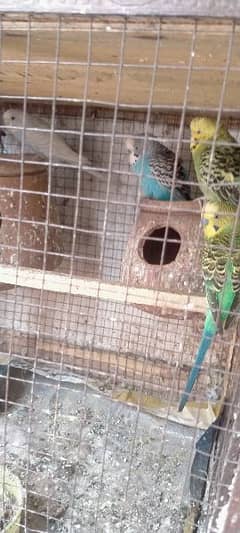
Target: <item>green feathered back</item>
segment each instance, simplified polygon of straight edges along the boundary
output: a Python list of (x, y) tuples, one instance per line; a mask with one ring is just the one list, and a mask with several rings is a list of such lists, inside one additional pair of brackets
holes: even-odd
[(226, 146), (216, 146), (215, 149), (211, 165), (210, 166), (211, 148), (212, 147), (206, 146), (199, 155), (194, 154), (193, 157), (195, 168), (200, 188), (208, 201), (219, 201), (229, 203), (237, 208), (239, 202), (240, 188), (240, 147)]
[[(227, 328), (234, 317), (234, 313), (239, 309), (240, 303), (240, 224), (237, 225), (234, 238), (232, 243), (232, 239), (234, 225), (233, 222), (216, 232), (216, 236), (205, 241), (205, 245), (202, 254), (202, 267), (205, 284), (207, 300), (216, 324), (220, 331)], [(232, 252), (230, 250), (232, 244)]]
[[(206, 199), (211, 202), (222, 202), (227, 203), (236, 208), (238, 206), (240, 194), (240, 147), (234, 138), (223, 125), (220, 124), (216, 135), (216, 121), (208, 118), (194, 118), (191, 123), (191, 148), (194, 165), (199, 185)], [(213, 154), (212, 153), (212, 145), (216, 136), (216, 139)]]

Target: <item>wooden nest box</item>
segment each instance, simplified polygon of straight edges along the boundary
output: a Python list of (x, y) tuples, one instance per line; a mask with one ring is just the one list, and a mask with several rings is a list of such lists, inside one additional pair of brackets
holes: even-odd
[[(59, 216), (55, 205), (51, 201), (48, 209), (47, 201), (48, 185), (48, 174), (47, 167), (40, 164), (24, 163), (22, 181), (21, 177), (21, 163), (17, 162), (19, 155), (9, 155), (5, 157), (14, 161), (7, 161), (1, 154), (0, 165), (0, 212), (1, 216), (0, 239), (0, 263), (39, 269), (53, 270), (60, 264), (62, 251), (61, 232), (59, 226)], [(46, 235), (46, 223), (47, 225), (47, 238)]]
[[(122, 282), (130, 286), (146, 288), (187, 295), (187, 293), (195, 295), (203, 294), (203, 283), (200, 263), (201, 235), (200, 224), (201, 208), (199, 200), (178, 202), (165, 202), (143, 199), (140, 205), (136, 223), (129, 239), (122, 266)], [(161, 315), (179, 316), (179, 311), (157, 306), (141, 305), (140, 308), (148, 312)]]

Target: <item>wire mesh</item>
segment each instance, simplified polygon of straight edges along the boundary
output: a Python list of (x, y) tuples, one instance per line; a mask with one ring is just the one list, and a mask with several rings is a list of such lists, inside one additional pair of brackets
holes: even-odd
[[(238, 530), (238, 517), (231, 494), (236, 496), (238, 428), (238, 373), (237, 357), (239, 339), (236, 327), (215, 339), (192, 395), (193, 404), (186, 419), (177, 414), (177, 402), (183, 389), (200, 340), (205, 312), (204, 287), (199, 255), (203, 246), (200, 218), (201, 204), (189, 147), (191, 119), (197, 114), (214, 116), (219, 124), (222, 118), (236, 140), (239, 135), (238, 83), (239, 79), (239, 25), (233, 21), (122, 18), (18, 15), (1, 17), (1, 66), (2, 74), (0, 183), (1, 233), (0, 278), (0, 324), (1, 406), (0, 427), (3, 471), (2, 522), (12, 519), (18, 504), (17, 497), (9, 497), (8, 471), (18, 475), (24, 488), (21, 531), (118, 532), (183, 531), (184, 527), (205, 532)], [(130, 167), (126, 141), (130, 136), (143, 141), (143, 157), (146, 153), (148, 140), (156, 139), (175, 152), (170, 202), (154, 202), (143, 197), (141, 189), (142, 168), (139, 178)], [(183, 163), (194, 202), (173, 202), (180, 157)], [(55, 141), (61, 134), (73, 153)], [(6, 112), (13, 110), (14, 121), (6, 125)], [(15, 110), (21, 111), (21, 123), (16, 125)], [(170, 261), (168, 254), (177, 245), (176, 257)], [(212, 144), (212, 157), (216, 148), (216, 134)], [(220, 418), (226, 391), (224, 418)], [(40, 204), (43, 215), (37, 215)]]

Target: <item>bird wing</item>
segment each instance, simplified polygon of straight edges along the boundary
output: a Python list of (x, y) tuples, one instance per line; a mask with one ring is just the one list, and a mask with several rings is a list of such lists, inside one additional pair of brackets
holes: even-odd
[[(156, 145), (153, 155), (149, 159), (149, 163), (151, 168), (152, 176), (156, 179), (163, 185), (170, 189), (171, 189), (172, 185), (174, 167), (176, 155), (168, 148), (160, 143), (155, 143)], [(186, 188), (182, 182), (187, 180), (187, 175), (183, 167), (180, 158), (178, 161), (176, 177), (175, 184), (174, 188), (184, 192), (184, 195), (187, 196), (189, 191), (184, 189)]]
[(231, 146), (217, 146), (215, 148), (213, 158), (210, 165), (211, 153), (211, 148), (207, 148), (201, 155), (199, 168), (200, 180), (206, 183), (209, 188), (218, 196), (221, 201), (238, 206), (240, 195), (240, 146), (233, 147)]
[(237, 315), (238, 312), (240, 308), (240, 254), (236, 253), (233, 257), (231, 277), (232, 287), (233, 294), (234, 296), (231, 307), (231, 310), (226, 319), (224, 325), (224, 329), (227, 329)]
[(210, 246), (206, 246), (203, 250), (202, 255), (202, 268), (205, 285), (206, 291), (206, 295), (209, 307), (210, 307), (214, 319), (215, 321), (219, 312), (218, 301), (218, 292), (222, 289), (218, 288), (222, 286), (221, 281), (221, 275), (220, 278), (220, 284), (218, 281), (218, 274), (217, 270), (216, 259), (213, 250)]
[(212, 313), (214, 319), (220, 331), (228, 328), (240, 306), (240, 251), (234, 252), (230, 255), (225, 246), (222, 246), (218, 241), (213, 245), (209, 245), (204, 248), (202, 256), (202, 267), (206, 290), (207, 301)]

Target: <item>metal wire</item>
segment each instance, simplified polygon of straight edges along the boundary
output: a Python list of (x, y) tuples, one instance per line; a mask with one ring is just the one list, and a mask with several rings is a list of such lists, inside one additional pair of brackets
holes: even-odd
[[(1, 16), (0, 58), (7, 95), (2, 93), (0, 102), (2, 112), (15, 105), (24, 112), (21, 126), (10, 126), (3, 140), (4, 152), (0, 158), (0, 167), (6, 163), (19, 164), (19, 185), (12, 179), (0, 188), (0, 283), (6, 283), (5, 262), (11, 290), (6, 291), (0, 284), (0, 357), (8, 355), (11, 361), (3, 378), (4, 394), (0, 396), (0, 433), (2, 440), (1, 461), (6, 472), (15, 466), (27, 493), (22, 521), (24, 531), (78, 531), (90, 533), (124, 531), (174, 531), (185, 522), (184, 509), (189, 503), (189, 477), (201, 428), (206, 425), (201, 404), (212, 398), (220, 405), (224, 379), (237, 380), (240, 372), (231, 364), (238, 347), (238, 336), (233, 346), (231, 331), (214, 343), (193, 393), (198, 402), (196, 411), (190, 411), (191, 427), (178, 429), (176, 406), (198, 346), (203, 322), (196, 313), (197, 304), (205, 298), (199, 256), (202, 246), (202, 231), (196, 203), (183, 207), (172, 201), (179, 157), (187, 170), (193, 191), (197, 187), (189, 146), (189, 122), (196, 114), (216, 116), (218, 124), (223, 119), (236, 137), (239, 132), (239, 110), (234, 99), (231, 105), (225, 97), (240, 69), (236, 57), (239, 29), (237, 21), (214, 25), (213, 21), (160, 19), (131, 20), (127, 16), (108, 21), (103, 17), (70, 19), (58, 14), (47, 21), (31, 14), (13, 30), (12, 18)], [(142, 139), (144, 134), (143, 155), (149, 140), (157, 139), (175, 152), (171, 203), (153, 205), (142, 197), (140, 178), (130, 169), (125, 144), (127, 138)], [(226, 477), (237, 429), (230, 426), (230, 414), (221, 436), (225, 452), (224, 472), (221, 476), (220, 450), (211, 458), (215, 468), (208, 473), (209, 488), (205, 502), (206, 514), (201, 518), (204, 531), (216, 532), (217, 507), (221, 508), (222, 490), (228, 488)], [(36, 179), (41, 180), (39, 166), (47, 175), (45, 191), (29, 190), (25, 175), (27, 163), (36, 171)], [(59, 134), (75, 152), (77, 158), (69, 162), (56, 158), (55, 141)], [(48, 157), (38, 156), (26, 140), (40, 132), (48, 139)], [(210, 91), (212, 80), (218, 80), (219, 97), (201, 104), (201, 91)], [(206, 35), (222, 49), (204, 57), (201, 50)], [(45, 67), (48, 74), (43, 82), (48, 88), (33, 89), (34, 76)], [(229, 412), (238, 414), (237, 385), (227, 400)], [(196, 105), (196, 74), (206, 81), (205, 73), (209, 74), (209, 87), (199, 87), (200, 106)], [(183, 76), (181, 103), (176, 103), (172, 79), (179, 83), (179, 75)], [(23, 70), (23, 91), (11, 85), (11, 75)], [(156, 101), (167, 74), (169, 78), (168, 100)], [(48, 119), (48, 125), (28, 127), (28, 115)], [(149, 243), (150, 249), (159, 244), (158, 258), (145, 256), (144, 247)], [(182, 309), (170, 307), (170, 299), (180, 295), (185, 299)], [(166, 264), (167, 253), (176, 246), (181, 247), (176, 259)], [(2, 236), (13, 224), (17, 233), (4, 241)], [(10, 47), (19, 34), (26, 46)], [(34, 209), (25, 212), (25, 198), (31, 198)], [(99, 57), (101, 38), (105, 43), (106, 57)], [(136, 86), (129, 85), (129, 95), (123, 89), (132, 75)], [(42, 217), (37, 214), (37, 201), (44, 203)], [(33, 229), (41, 242), (27, 239)], [(190, 494), (190, 500), (201, 507), (204, 503)], [(79, 95), (75, 90), (78, 73), (85, 79), (79, 81)], [(19, 397), (12, 395), (12, 389), (24, 388)], [(68, 38), (74, 36), (75, 48), (68, 48)], [(204, 480), (204, 472), (192, 474), (200, 482)], [(3, 201), (14, 203), (9, 211), (4, 210)], [(187, 45), (178, 50), (178, 35)], [(65, 75), (69, 85), (64, 93), (62, 79)], [(101, 87), (107, 92), (112, 83), (113, 88), (108, 100)], [(16, 432), (16, 445), (10, 442), (10, 434)], [(0, 507), (4, 508), (7, 493), (5, 489)], [(167, 58), (169, 42), (175, 53)], [(139, 57), (131, 48), (135, 39)], [(29, 267), (40, 254), (41, 262)], [(161, 237), (153, 231), (164, 228)], [(6, 126), (1, 116), (0, 130)], [(186, 520), (194, 526), (192, 515)], [(162, 415), (157, 419), (151, 418), (152, 414)], [(169, 228), (178, 232), (168, 235)], [(8, 482), (4, 473), (3, 486)]]

